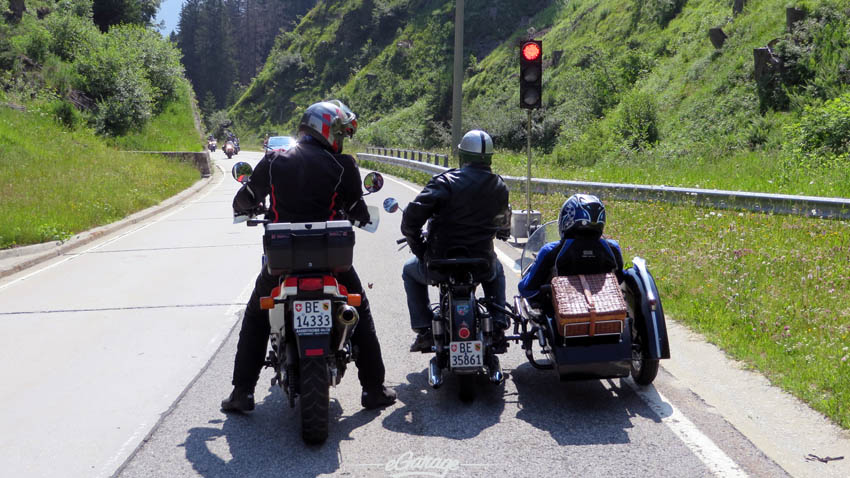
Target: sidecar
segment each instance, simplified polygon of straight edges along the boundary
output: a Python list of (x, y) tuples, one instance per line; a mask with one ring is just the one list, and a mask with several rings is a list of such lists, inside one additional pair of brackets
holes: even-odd
[[(515, 338), (520, 341), (530, 363), (536, 368), (555, 370), (562, 380), (599, 379), (632, 376), (636, 382), (643, 385), (650, 384), (657, 374), (660, 359), (668, 359), (670, 355), (665, 319), (657, 287), (644, 259), (635, 256), (632, 267), (625, 269), (622, 283), (618, 283), (614, 274), (602, 275), (587, 278), (571, 276), (558, 278), (540, 288), (540, 292), (531, 300), (518, 296), (514, 298)], [(527, 274), (537, 252), (549, 239), (558, 238), (557, 224), (553, 221), (539, 228), (529, 239), (522, 258), (523, 275)], [(535, 341), (539, 346), (546, 360), (536, 360), (533, 350)], [(572, 284), (572, 297), (565, 292), (559, 284)], [(586, 300), (591, 306), (592, 313), (580, 310)]]

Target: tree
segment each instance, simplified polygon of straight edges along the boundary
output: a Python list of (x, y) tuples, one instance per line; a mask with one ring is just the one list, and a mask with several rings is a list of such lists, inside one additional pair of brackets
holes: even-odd
[(123, 23), (127, 23), (143, 25), (150, 25), (160, 6), (161, 0), (93, 0), (93, 21), (97, 24), (101, 31), (106, 32), (111, 26)]

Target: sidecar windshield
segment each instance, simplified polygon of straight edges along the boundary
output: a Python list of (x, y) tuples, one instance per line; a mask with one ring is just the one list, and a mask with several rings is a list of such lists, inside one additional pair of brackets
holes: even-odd
[(529, 238), (524, 247), (520, 263), (523, 277), (536, 258), (540, 249), (547, 243), (560, 240), (560, 235), (558, 229), (558, 222), (554, 220), (544, 224), (535, 230)]

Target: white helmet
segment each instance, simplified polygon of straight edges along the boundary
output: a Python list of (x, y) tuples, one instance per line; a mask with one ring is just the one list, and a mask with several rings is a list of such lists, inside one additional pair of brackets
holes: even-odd
[(458, 147), (461, 163), (472, 162), (480, 162), (490, 164), (493, 153), (493, 143), (492, 139), (488, 133), (482, 130), (471, 130), (464, 135)]

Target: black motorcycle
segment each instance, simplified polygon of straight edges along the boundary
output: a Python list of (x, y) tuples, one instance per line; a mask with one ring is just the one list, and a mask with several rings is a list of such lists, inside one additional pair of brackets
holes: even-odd
[[(632, 376), (637, 384), (650, 385), (656, 377), (660, 359), (671, 358), (663, 309), (657, 287), (644, 259), (635, 256), (632, 266), (624, 271), (624, 282), (618, 285), (614, 275), (610, 275), (608, 291), (615, 295), (622, 293), (622, 312), (609, 315), (597, 314), (586, 316), (562, 317), (554, 310), (553, 288), (570, 281), (569, 276), (541, 287), (539, 294), (532, 300), (517, 296), (514, 301), (514, 310), (508, 312), (515, 320), (514, 337), (520, 341), (528, 360), (535, 368), (555, 370), (562, 380), (611, 378)], [(524, 248), (521, 262), (524, 277), (542, 245), (560, 238), (556, 220), (539, 227), (529, 238)], [(605, 286), (596, 284), (589, 287), (586, 279), (573, 277), (572, 281), (577, 287), (588, 291), (589, 295), (575, 294), (572, 298), (584, 308), (587, 300), (594, 300), (593, 292), (605, 291)], [(537, 341), (546, 360), (535, 359), (532, 349)]]
[[(443, 375), (446, 370), (457, 375), (460, 386), (460, 398), (465, 401), (473, 400), (475, 393), (475, 381), (478, 376), (485, 375), (491, 383), (498, 385), (505, 381), (497, 355), (505, 352), (507, 347), (495, 348), (494, 321), (488, 308), (492, 302), (486, 298), (476, 298), (476, 290), (482, 281), (491, 276), (491, 263), (488, 259), (472, 257), (463, 249), (448, 250), (448, 258), (427, 260), (428, 281), (439, 288), (439, 303), (432, 305), (432, 331), (434, 343), (431, 352), (435, 354), (430, 360), (428, 370), (429, 385), (436, 390), (445, 382)], [(384, 209), (391, 214), (399, 209), (398, 203), (394, 198), (384, 200)], [(398, 239), (397, 244), (404, 244), (407, 239)]]
[[(361, 295), (349, 293), (335, 278), (335, 274), (346, 271), (352, 266), (354, 241), (352, 225), (348, 220), (304, 223), (272, 223), (266, 220), (240, 216), (234, 222), (247, 221), (248, 226), (263, 225), (265, 230), (263, 238), (264, 251), (263, 262), (270, 274), (283, 276), (281, 283), (269, 296), (260, 298), (260, 307), (269, 311), (271, 349), (264, 364), (275, 371), (271, 385), (279, 385), (288, 397), (290, 407), (294, 408), (297, 398), (300, 407), (302, 440), (313, 445), (325, 441), (328, 431), (329, 387), (339, 384), (354, 353), (350, 340), (359, 319), (356, 307), (360, 305)], [(245, 183), (253, 170), (247, 162), (237, 162), (232, 169), (233, 179)], [(384, 182), (378, 173), (369, 173), (363, 183), (369, 193), (378, 191)], [(371, 222), (362, 228), (374, 232), (378, 222), (378, 208), (369, 206)]]

